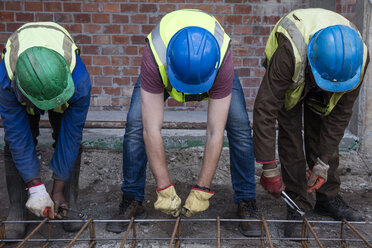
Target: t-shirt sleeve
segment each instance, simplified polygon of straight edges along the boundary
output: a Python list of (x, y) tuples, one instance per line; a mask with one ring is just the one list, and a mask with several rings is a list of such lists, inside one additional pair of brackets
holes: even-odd
[(150, 93), (157, 94), (161, 94), (164, 90), (164, 86), (161, 79), (160, 74), (154, 59), (148, 43), (147, 43), (143, 53), (140, 72), (140, 80), (141, 88)]
[(226, 54), (222, 65), (221, 66), (217, 75), (214, 83), (209, 91), (209, 97), (212, 99), (221, 99), (228, 96), (232, 92), (232, 88), (234, 75), (234, 67), (231, 53), (230, 49), (229, 49)]

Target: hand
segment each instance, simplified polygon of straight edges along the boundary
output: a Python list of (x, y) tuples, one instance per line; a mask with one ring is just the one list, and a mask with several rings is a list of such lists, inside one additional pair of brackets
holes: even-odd
[(200, 186), (195, 186), (194, 188), (193, 186), (189, 195), (186, 200), (185, 204), (182, 209), (182, 214), (186, 217), (191, 217), (193, 214), (201, 212), (206, 210), (209, 206), (209, 200), (214, 194), (214, 192), (209, 191), (209, 189), (204, 190), (199, 187)]
[(178, 196), (175, 190), (174, 185), (170, 184), (168, 187), (160, 189), (156, 189), (156, 191), (158, 198), (156, 202), (154, 203), (154, 207), (155, 209), (163, 212), (163, 213), (177, 217), (180, 215), (181, 207), (181, 200)]
[(285, 186), (282, 180), (282, 178), (278, 167), (276, 167), (272, 169), (264, 169), (262, 175), (261, 173), (260, 183), (263, 187), (266, 190), (272, 195), (277, 198), (279, 198), (282, 191), (285, 190)]
[(309, 188), (306, 192), (310, 193), (315, 190), (317, 190), (327, 181), (327, 177), (329, 166), (329, 165), (325, 163), (317, 157), (317, 161), (312, 169), (307, 174), (307, 178), (308, 180), (307, 185)]
[(29, 192), (29, 198), (27, 202), (26, 203), (26, 207), (34, 214), (39, 217), (47, 217), (47, 215), (50, 219), (54, 219), (54, 205), (52, 200), (47, 192), (44, 184), (40, 184), (36, 185), (33, 185), (28, 188)]
[(55, 217), (59, 219), (63, 219), (64, 216), (68, 214), (66, 213), (69, 212), (65, 209), (63, 208), (68, 208), (68, 204), (62, 192), (53, 192), (51, 197), (54, 203)]

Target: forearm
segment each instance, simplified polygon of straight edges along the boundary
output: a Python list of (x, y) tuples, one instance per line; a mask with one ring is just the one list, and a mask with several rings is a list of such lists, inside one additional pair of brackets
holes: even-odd
[(221, 152), (223, 144), (223, 131), (218, 133), (212, 134), (207, 131), (207, 135), (205, 148), (203, 162), (197, 185), (210, 188), (211, 182), (214, 176), (217, 167)]
[(167, 168), (165, 154), (162, 137), (160, 131), (154, 132), (148, 131), (144, 127), (144, 139), (146, 150), (147, 156), (149, 161), (149, 165), (152, 172), (156, 181), (158, 188), (162, 188), (166, 187), (170, 185), (170, 181)]

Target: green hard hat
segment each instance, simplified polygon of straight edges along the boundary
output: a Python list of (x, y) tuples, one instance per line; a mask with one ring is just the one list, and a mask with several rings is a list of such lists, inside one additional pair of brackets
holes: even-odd
[(20, 54), (17, 61), (15, 71), (15, 80), (20, 91), (39, 109), (46, 110), (52, 109), (61, 105), (68, 101), (74, 93), (75, 88), (69, 67), (65, 59), (56, 51), (43, 47), (31, 47)]

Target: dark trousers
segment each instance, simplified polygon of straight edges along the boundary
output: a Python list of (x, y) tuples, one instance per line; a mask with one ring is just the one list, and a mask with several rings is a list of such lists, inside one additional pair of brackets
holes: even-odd
[[(330, 168), (328, 172), (328, 181), (315, 193), (307, 193), (307, 183), (306, 174), (307, 166), (311, 169), (314, 165), (319, 154), (318, 148), (320, 132), (322, 125), (322, 117), (312, 111), (304, 104), (298, 103), (294, 108), (288, 111), (284, 109), (281, 110), (278, 117), (279, 130), (278, 139), (278, 148), (283, 180), (286, 187), (286, 191), (300, 207), (305, 210), (309, 210), (314, 208), (316, 201), (323, 201), (333, 199), (339, 193), (340, 187), (340, 179), (337, 170), (339, 163), (339, 156), (338, 149), (329, 158), (329, 163)], [(303, 127), (303, 135), (302, 132), (302, 125)], [(302, 109), (304, 113), (302, 114)]]

